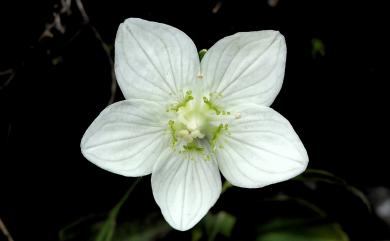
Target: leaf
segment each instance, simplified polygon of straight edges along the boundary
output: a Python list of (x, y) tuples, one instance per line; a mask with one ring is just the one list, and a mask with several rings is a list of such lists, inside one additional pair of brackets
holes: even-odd
[(312, 49), (311, 54), (312, 54), (312, 58), (316, 58), (317, 56), (321, 56), (321, 57), (325, 56), (325, 46), (324, 42), (320, 39), (316, 38), (313, 38), (311, 41), (311, 45)]
[(348, 237), (339, 224), (334, 222), (327, 222), (323, 219), (314, 218), (310, 219), (300, 218), (292, 218), (283, 217), (279, 218), (275, 218), (264, 225), (259, 229), (259, 235), (255, 241), (322, 241), (349, 241)]
[(116, 217), (112, 216), (114, 215), (109, 215), (109, 218), (104, 222), (99, 231), (95, 239), (95, 241), (111, 241), (114, 234), (116, 223)]
[(278, 209), (279, 212), (276, 214), (276, 218), (269, 218), (266, 222), (258, 224), (257, 235), (256, 241), (349, 241), (349, 237), (343, 230), (339, 223), (329, 217), (324, 210), (315, 204), (307, 200), (282, 194), (280, 194), (265, 200), (273, 202), (286, 202), (284, 206), (288, 207), (293, 210), (299, 210), (299, 212), (293, 212), (293, 214), (284, 210)]
[(203, 232), (199, 227), (198, 229), (197, 227), (193, 229), (192, 232), (192, 236), (191, 240), (194, 241), (198, 241), (202, 238), (203, 234)]
[(278, 194), (270, 198), (264, 199), (264, 201), (279, 202), (293, 202), (299, 205), (300, 206), (304, 207), (308, 210), (312, 211), (314, 213), (319, 217), (325, 218), (327, 216), (326, 212), (319, 207), (315, 204), (309, 201), (302, 198), (294, 197), (283, 194)]
[(142, 178), (138, 178), (128, 190), (118, 203), (113, 207), (107, 215), (91, 215), (82, 218), (76, 221), (65, 227), (59, 231), (59, 240), (62, 241), (89, 240), (100, 241), (112, 241), (115, 233), (116, 226), (116, 220), (118, 215), (121, 208), (132, 192), (141, 179)]
[(158, 238), (166, 236), (169, 232), (173, 230), (168, 224), (168, 223), (163, 220), (159, 214), (154, 216), (149, 216), (144, 220), (140, 222), (130, 222), (124, 223), (117, 228), (115, 233), (111, 241), (151, 241), (158, 240)]
[(293, 180), (297, 181), (301, 181), (305, 183), (305, 185), (311, 187), (315, 186), (316, 183), (321, 182), (333, 185), (336, 185), (345, 189), (345, 190), (353, 195), (362, 201), (362, 202), (366, 207), (368, 209), (369, 213), (372, 213), (372, 207), (370, 202), (363, 192), (361, 191), (357, 188), (349, 184), (344, 180), (342, 178), (338, 177), (331, 173), (323, 170), (313, 169), (308, 169), (306, 172), (299, 176), (293, 179)]
[(232, 231), (236, 222), (236, 218), (232, 215), (224, 211), (220, 211), (219, 213), (215, 214), (209, 214), (203, 219), (204, 223), (208, 236), (208, 240), (211, 241), (215, 240), (215, 239), (218, 234), (222, 234), (226, 237), (230, 237)]
[(93, 230), (94, 225), (95, 225), (100, 222), (105, 217), (102, 215), (88, 215), (90, 216), (83, 217), (70, 224), (63, 228), (59, 231), (59, 240), (62, 241), (68, 241), (81, 240), (85, 239), (90, 240), (91, 235), (94, 233)]
[(115, 231), (116, 224), (116, 220), (119, 212), (121, 208), (132, 192), (141, 179), (142, 178), (137, 178), (136, 180), (122, 198), (109, 213), (107, 220), (104, 222), (102, 226), (95, 239), (95, 241), (111, 241)]

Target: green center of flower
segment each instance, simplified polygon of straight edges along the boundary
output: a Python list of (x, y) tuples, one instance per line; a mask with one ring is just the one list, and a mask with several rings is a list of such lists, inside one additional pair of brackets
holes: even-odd
[(218, 140), (222, 133), (228, 131), (228, 124), (225, 122), (230, 118), (227, 118), (230, 114), (214, 103), (213, 99), (214, 94), (209, 97), (204, 96), (200, 97), (194, 97), (191, 91), (187, 91), (181, 102), (174, 104), (169, 107), (168, 112), (172, 112), (174, 117), (173, 119), (169, 120), (168, 124), (171, 134), (173, 148), (182, 153), (194, 152), (203, 153), (207, 158), (216, 149)]

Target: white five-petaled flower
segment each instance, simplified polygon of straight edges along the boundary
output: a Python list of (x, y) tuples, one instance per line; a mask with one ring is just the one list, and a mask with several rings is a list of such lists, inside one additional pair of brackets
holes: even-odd
[(288, 121), (278, 113), (269, 107), (277, 95), (282, 85), (284, 74), (286, 55), (286, 47), (284, 37), (277, 31), (242, 32), (224, 38), (211, 47), (200, 62), (196, 47), (190, 38), (178, 29), (164, 24), (131, 18), (120, 25), (115, 41), (115, 72), (120, 87), (126, 99), (109, 106), (98, 116), (85, 133), (81, 142), (82, 153), (91, 162), (104, 169), (121, 175), (134, 177), (152, 174), (151, 181), (154, 197), (164, 217), (171, 226), (179, 230), (186, 230), (194, 226), (216, 202), (221, 192), (221, 173), (233, 185), (246, 188), (257, 188), (289, 179), (303, 172), (308, 164), (308, 157), (304, 146)]

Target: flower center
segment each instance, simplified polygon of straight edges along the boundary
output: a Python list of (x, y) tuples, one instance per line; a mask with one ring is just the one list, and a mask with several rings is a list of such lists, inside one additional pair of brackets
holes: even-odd
[(226, 122), (229, 118), (230, 113), (223, 110), (213, 102), (213, 94), (209, 98), (205, 96), (201, 98), (193, 96), (191, 91), (187, 91), (181, 102), (169, 106), (168, 112), (173, 112), (172, 118), (168, 123), (172, 138), (173, 148), (181, 153), (195, 152), (202, 153), (209, 158), (210, 154), (216, 150), (217, 142), (222, 132), (227, 131), (228, 125)]

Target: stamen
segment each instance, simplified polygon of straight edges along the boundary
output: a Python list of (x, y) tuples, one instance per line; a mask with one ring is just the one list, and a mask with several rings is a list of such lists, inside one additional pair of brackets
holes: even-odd
[(194, 99), (192, 95), (192, 91), (190, 90), (188, 91), (187, 91), (185, 96), (183, 100), (177, 104), (173, 105), (168, 109), (171, 111), (178, 112), (179, 109), (186, 106), (188, 102)]
[(182, 137), (186, 136), (190, 134), (188, 130), (184, 129), (179, 131), (178, 130), (177, 136)]
[(220, 136), (225, 129), (225, 132), (228, 128), (228, 124), (220, 124), (216, 129), (213, 134), (210, 142), (212, 150), (215, 151), (216, 149), (216, 144)]
[[(205, 96), (202, 98), (194, 98), (190, 89), (179, 103), (170, 106), (168, 112), (174, 112), (175, 118), (174, 120), (170, 120), (168, 124), (171, 131), (173, 145), (176, 150), (180, 153), (191, 155), (194, 153), (198, 153), (202, 152), (203, 160), (209, 160), (216, 150), (217, 146), (223, 146), (219, 143), (222, 133), (228, 134), (228, 122), (235, 119), (239, 118), (239, 114), (232, 114), (215, 104), (215, 99), (220, 98), (220, 95), (215, 93), (210, 93), (210, 99)], [(207, 141), (201, 141), (206, 137)]]
[(172, 120), (169, 120), (168, 123), (169, 128), (170, 128), (172, 139), (172, 146), (175, 146), (177, 142), (176, 131), (176, 129), (174, 125), (176, 123)]
[(212, 110), (214, 110), (217, 115), (221, 114), (221, 112), (220, 108), (211, 102), (207, 97), (203, 97), (203, 100), (206, 105)]
[(195, 130), (191, 132), (191, 136), (194, 138), (198, 138), (202, 139), (206, 136), (198, 130)]

